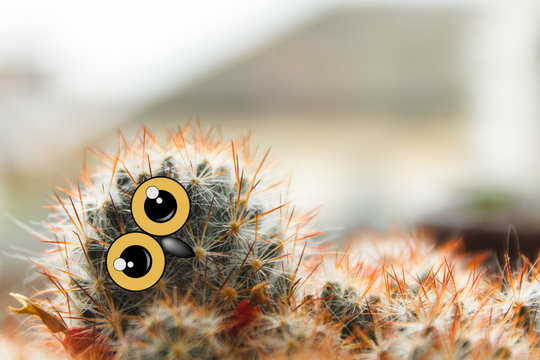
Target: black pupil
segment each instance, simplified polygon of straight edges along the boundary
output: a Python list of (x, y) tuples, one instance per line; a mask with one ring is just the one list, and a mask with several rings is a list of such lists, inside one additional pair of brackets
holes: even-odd
[(150, 269), (152, 264), (152, 260), (150, 255), (148, 251), (143, 247), (138, 245), (133, 245), (128, 247), (121, 253), (120, 257), (125, 261), (126, 265), (123, 271), (126, 275), (132, 278), (139, 278), (144, 276), (148, 273)]
[(176, 200), (173, 195), (168, 192), (163, 190), (159, 190), (157, 197), (153, 198), (147, 197), (144, 204), (144, 209), (146, 214), (148, 218), (155, 222), (162, 223), (169, 221), (175, 214), (177, 209), (177, 204)]

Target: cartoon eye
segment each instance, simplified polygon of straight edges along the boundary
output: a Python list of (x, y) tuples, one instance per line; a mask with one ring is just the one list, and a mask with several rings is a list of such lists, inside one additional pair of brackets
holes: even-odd
[(190, 201), (187, 193), (183, 186), (171, 178), (165, 177), (154, 177), (142, 183), (135, 192), (132, 198), (131, 205), (132, 216), (139, 227), (144, 231), (150, 234), (158, 236), (164, 236), (169, 235), (179, 230), (185, 223), (189, 217), (190, 209)]
[(119, 286), (130, 291), (141, 291), (149, 288), (158, 282), (164, 272), (165, 264), (165, 257), (163, 249), (157, 241), (147, 234), (136, 232), (122, 235), (112, 243), (107, 252), (106, 258), (107, 270), (112, 280)]

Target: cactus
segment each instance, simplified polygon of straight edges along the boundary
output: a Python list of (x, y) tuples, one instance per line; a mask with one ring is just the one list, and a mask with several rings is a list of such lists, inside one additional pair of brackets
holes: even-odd
[[(437, 248), (417, 234), (408, 239), (376, 239), (372, 242), (360, 241), (356, 235), (345, 251), (314, 240), (318, 233), (312, 229), (313, 212), (300, 215), (284, 196), (283, 181), (276, 177), (275, 165), (269, 163), (268, 152), (259, 157), (250, 151), (249, 137), (225, 143), (210, 131), (204, 134), (200, 128), (183, 129), (171, 134), (164, 148), (144, 127), (141, 134), (130, 145), (120, 134), (118, 151), (112, 155), (95, 151), (100, 161), (95, 169), (85, 168), (78, 184), (69, 189), (59, 188), (44, 232), (35, 235), (52, 246), (51, 251), (35, 260), (36, 267), (50, 284), (30, 299), (20, 294), (13, 294), (23, 305), (12, 312), (37, 316), (43, 325), (32, 321), (30, 326), (44, 329), (55, 338), (69, 356), (82, 359), (318, 358), (327, 357), (371, 359), (536, 359), (540, 354), (540, 322), (536, 315), (540, 301), (539, 266), (524, 260), (518, 268), (512, 268), (509, 260), (501, 272), (490, 272), (480, 257), (467, 257), (457, 251), (458, 242)], [(144, 231), (133, 218), (131, 200), (140, 183), (159, 176), (174, 179), (183, 186), (191, 201), (191, 212), (184, 226), (169, 236), (188, 244), (193, 256), (184, 258), (165, 252), (166, 267), (159, 281), (144, 291), (130, 292), (110, 279), (106, 263), (107, 250), (121, 235)], [(151, 236), (164, 245), (166, 236)]]
[[(216, 313), (232, 310), (238, 302), (249, 298), (251, 289), (257, 285), (266, 283), (272, 296), (268, 300), (275, 305), (289, 294), (289, 266), (294, 252), (305, 240), (313, 235), (307, 228), (310, 216), (295, 216), (293, 208), (286, 201), (279, 185), (281, 181), (272, 175), (273, 165), (267, 165), (267, 152), (258, 163), (250, 153), (249, 140), (245, 137), (227, 144), (210, 133), (203, 134), (199, 128), (190, 131), (185, 129), (170, 135), (166, 148), (161, 148), (151, 134), (143, 127), (142, 134), (130, 145), (120, 136), (121, 146), (117, 153), (112, 155), (96, 152), (102, 163), (94, 170), (85, 169), (79, 184), (71, 189), (60, 189), (62, 194), (56, 196), (57, 203), (51, 206), (53, 214), (48, 224), (49, 237), (41, 239), (54, 245), (54, 251), (35, 261), (52, 285), (48, 297), (67, 324), (93, 328), (103, 337), (119, 342), (129, 326), (125, 320), (143, 313), (145, 309), (173, 295), (188, 298), (202, 306), (212, 305)], [(154, 176), (166, 176), (174, 179), (183, 185), (191, 201), (191, 213), (185, 226), (170, 236), (182, 240), (193, 249), (194, 257), (180, 259), (167, 253), (165, 271), (157, 284), (144, 292), (130, 292), (118, 286), (109, 279), (104, 260), (107, 248), (122, 234), (142, 231), (134, 221), (130, 209), (131, 196), (140, 183)]]

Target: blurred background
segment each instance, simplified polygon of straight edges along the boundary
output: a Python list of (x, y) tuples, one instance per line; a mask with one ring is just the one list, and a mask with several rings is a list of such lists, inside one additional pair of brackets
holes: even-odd
[[(189, 120), (199, 120), (203, 126), (217, 125), (225, 137), (254, 133), (254, 143), (263, 148), (272, 147), (271, 154), (283, 164), (284, 173), (293, 171), (292, 199), (304, 208), (321, 206), (320, 228), (336, 238), (364, 228), (385, 232), (396, 226), (407, 231), (423, 225), (439, 239), (462, 234), (469, 248), (519, 249), (534, 257), (540, 244), (540, 148), (540, 2), (533, 0), (393, 0), (204, 1), (62, 1), (0, 0), (0, 232), (1, 236), (0, 275), (1, 299), (10, 290), (29, 292), (28, 262), (13, 257), (40, 250), (40, 244), (15, 222), (31, 225), (46, 218), (45, 205), (55, 187), (80, 173), (86, 146), (105, 147), (114, 152), (118, 128), (131, 137), (144, 122), (151, 130), (173, 129)], [(1, 311), (0, 324), (8, 320)]]

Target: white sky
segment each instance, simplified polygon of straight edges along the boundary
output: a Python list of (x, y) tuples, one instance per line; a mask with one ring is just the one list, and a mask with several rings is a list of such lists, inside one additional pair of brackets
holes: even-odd
[(168, 89), (184, 84), (217, 65), (242, 53), (287, 30), (323, 10), (337, 4), (431, 4), (474, 4), (479, 0), (344, 0), (277, 0), (267, 1), (245, 0), (211, 1), (174, 1), (160, 0), (152, 1), (106, 0), (81, 1), (41, 0), (0, 0), (0, 64), (27, 61), (50, 74), (50, 90), (55, 93), (91, 103), (118, 104), (133, 104), (166, 93)]

